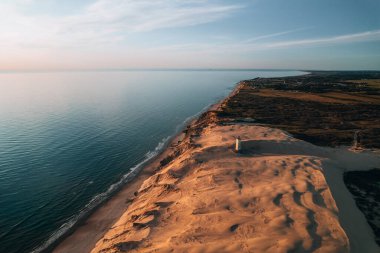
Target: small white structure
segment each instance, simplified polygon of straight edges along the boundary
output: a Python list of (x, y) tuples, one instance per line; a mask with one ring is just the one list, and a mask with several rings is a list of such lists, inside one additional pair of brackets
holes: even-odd
[(241, 150), (242, 149), (241, 144), (241, 140), (239, 136), (236, 138), (235, 151), (235, 152), (239, 153)]

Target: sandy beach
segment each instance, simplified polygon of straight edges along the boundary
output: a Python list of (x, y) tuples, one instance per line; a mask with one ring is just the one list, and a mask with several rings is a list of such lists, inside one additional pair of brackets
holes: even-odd
[(160, 166), (160, 161), (169, 155), (173, 152), (173, 143), (177, 143), (181, 136), (179, 133), (178, 135), (174, 136), (164, 151), (150, 161), (143, 167), (138, 175), (120, 191), (113, 196), (99, 208), (87, 219), (79, 225), (71, 235), (67, 237), (54, 248), (53, 252), (57, 252), (61, 253), (68, 252), (90, 252), (93, 248), (95, 244), (111, 227), (121, 216), (128, 208), (132, 201), (135, 197), (135, 193), (144, 181), (155, 173), (156, 168)]
[[(340, 187), (342, 170), (340, 166), (344, 164), (346, 169), (366, 169), (361, 165), (364, 161), (370, 167), (380, 163), (380, 157), (370, 154), (360, 154), (341, 149), (322, 148), (293, 138), (281, 130), (246, 124), (223, 126), (208, 126), (201, 136), (193, 138), (195, 148), (187, 151), (141, 185), (137, 196), (127, 210), (98, 243), (91, 252), (255, 252), (377, 252), (378, 248), (374, 241), (374, 237), (363, 216), (352, 203), (344, 201), (350, 194)], [(243, 154), (236, 154), (232, 148), (237, 134), (243, 139)]]
[[(375, 240), (375, 236), (364, 215), (358, 208), (353, 197), (344, 184), (343, 173), (349, 171), (365, 171), (380, 167), (380, 154), (374, 150), (352, 149), (348, 146), (334, 147), (322, 147), (296, 138), (287, 132), (265, 124), (253, 123), (248, 119), (225, 118), (221, 121), (219, 116), (231, 101), (235, 103), (239, 92), (246, 86), (241, 83), (224, 101), (212, 107), (189, 125), (182, 133), (174, 139), (165, 151), (144, 168), (137, 178), (99, 209), (81, 226), (57, 247), (54, 252), (224, 252), (380, 252)], [(234, 153), (234, 145), (237, 135), (242, 139), (242, 152)]]

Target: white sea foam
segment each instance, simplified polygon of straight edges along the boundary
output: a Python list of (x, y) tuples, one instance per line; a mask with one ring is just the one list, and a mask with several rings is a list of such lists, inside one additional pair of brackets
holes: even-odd
[(91, 213), (108, 199), (122, 187), (127, 183), (133, 180), (137, 175), (144, 167), (145, 163), (146, 164), (158, 155), (167, 145), (171, 139), (179, 133), (184, 126), (190, 123), (190, 121), (194, 119), (213, 105), (211, 104), (207, 105), (202, 110), (194, 115), (188, 117), (180, 124), (175, 128), (175, 134), (164, 138), (158, 143), (154, 150), (147, 152), (144, 156), (145, 159), (130, 169), (127, 173), (123, 175), (119, 181), (113, 184), (104, 192), (97, 195), (76, 215), (72, 217), (50, 236), (48, 240), (46, 241), (40, 246), (32, 251), (32, 253), (38, 253), (47, 252), (53, 248), (61, 240), (66, 236), (72, 232), (77, 224), (87, 218)]
[(95, 196), (79, 213), (71, 218), (56, 231), (52, 234), (48, 240), (44, 242), (41, 246), (33, 250), (32, 253), (38, 253), (47, 251), (53, 247), (60, 240), (75, 229), (75, 225), (86, 218), (98, 207), (103, 203), (124, 185), (134, 179), (136, 175), (140, 172), (144, 165), (159, 154), (166, 146), (168, 142), (171, 138), (171, 136), (168, 136), (160, 141), (153, 151), (148, 151), (145, 155), (145, 159), (130, 169), (128, 173), (124, 174), (121, 179), (117, 182), (111, 185), (106, 191)]

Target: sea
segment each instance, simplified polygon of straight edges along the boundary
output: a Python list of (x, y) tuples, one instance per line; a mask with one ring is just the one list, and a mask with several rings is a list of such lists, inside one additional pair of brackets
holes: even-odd
[(0, 72), (0, 252), (9, 253), (38, 252), (58, 240), (83, 217), (107, 199), (125, 184), (126, 175), (157, 155), (171, 137), (180, 131), (188, 122), (210, 106), (228, 95), (240, 80), (261, 77), (273, 77), (299, 75), (304, 72), (283, 70), (219, 70), (118, 70), (96, 71), (58, 71)]

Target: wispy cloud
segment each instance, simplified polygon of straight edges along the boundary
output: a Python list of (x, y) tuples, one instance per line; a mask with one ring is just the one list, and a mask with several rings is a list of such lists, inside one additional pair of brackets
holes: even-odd
[(261, 40), (278, 37), (285, 35), (290, 34), (301, 31), (308, 29), (309, 28), (300, 28), (298, 29), (289, 30), (275, 33), (274, 33), (262, 35), (247, 39), (242, 41), (241, 43), (250, 43), (255, 42)]
[(274, 33), (255, 37), (250, 39), (225, 43), (201, 43), (168, 45), (164, 47), (160, 47), (160, 50), (186, 51), (205, 52), (213, 53), (228, 52), (235, 53), (261, 51), (275, 49), (281, 49), (299, 47), (331, 46), (333, 45), (351, 43), (371, 41), (380, 41), (380, 30), (367, 31), (363, 32), (350, 34), (310, 39), (291, 40), (256, 42), (265, 39), (274, 38), (305, 29), (296, 29), (287, 31)]
[(68, 46), (92, 44), (115, 43), (122, 41), (131, 33), (152, 31), (158, 29), (193, 26), (213, 22), (226, 17), (243, 6), (238, 5), (217, 3), (207, 0), (189, 0), (181, 1), (159, 0), (155, 1), (143, 0), (136, 1), (132, 0), (96, 0), (77, 14), (62, 16), (53, 16), (48, 14), (40, 15), (25, 15), (19, 10), (20, 4), (33, 5), (33, 1), (19, 1), (15, 4), (0, 3), (0, 45), (6, 45), (28, 47), (45, 47)]
[(274, 42), (262, 45), (265, 48), (284, 48), (302, 46), (325, 45), (329, 45), (349, 43), (355, 42), (374, 41), (380, 40), (380, 30), (376, 30), (372, 31), (369, 31), (358, 33), (349, 34), (329, 37), (310, 39), (294, 40), (288, 41)]

